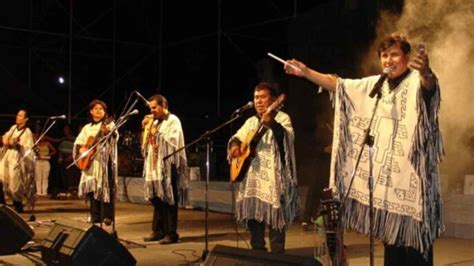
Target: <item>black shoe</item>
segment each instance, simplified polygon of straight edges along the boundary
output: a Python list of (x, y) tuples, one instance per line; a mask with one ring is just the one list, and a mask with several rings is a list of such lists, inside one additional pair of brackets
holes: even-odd
[(106, 226), (110, 226), (112, 224), (112, 220), (109, 218), (105, 218), (104, 217), (103, 222)]
[(21, 201), (13, 201), (13, 205), (16, 212), (19, 213), (19, 214), (24, 212), (23, 205)]
[(268, 251), (266, 247), (254, 247), (250, 248), (253, 250), (257, 250), (267, 252)]
[(90, 217), (88, 218), (88, 222), (89, 222), (93, 224), (100, 223), (100, 218)]
[(164, 237), (164, 236), (158, 233), (154, 232), (153, 232), (148, 236), (143, 238), (143, 240), (144, 242), (159, 241), (163, 239)]
[(176, 237), (171, 237), (168, 235), (166, 235), (166, 236), (158, 242), (162, 245), (166, 245), (176, 243), (178, 242), (178, 238)]

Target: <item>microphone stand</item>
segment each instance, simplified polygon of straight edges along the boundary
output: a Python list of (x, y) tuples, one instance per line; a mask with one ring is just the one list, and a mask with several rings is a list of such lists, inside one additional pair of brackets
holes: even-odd
[[(33, 154), (33, 158), (32, 162), (33, 162), (32, 168), (33, 174), (33, 182), (30, 182), (30, 186), (28, 192), (29, 190), (30, 195), (29, 200), (32, 212), (30, 216), (29, 221), (33, 222), (36, 220), (35, 213), (35, 193), (34, 187), (36, 184), (36, 173), (35, 169), (36, 165), (36, 156), (37, 155)], [(19, 160), (13, 169), (17, 169), (20, 165), (30, 154), (37, 146), (37, 145), (44, 137), (49, 131), (56, 122), (55, 118), (52, 123), (42, 132), (31, 148), (27, 150), (24, 154)], [(32, 193), (34, 194), (32, 196), (31, 193)]]
[(81, 154), (78, 158), (74, 159), (72, 163), (67, 166), (66, 169), (68, 169), (77, 163), (77, 162), (85, 157), (94, 149), (99, 145), (102, 145), (113, 133), (127, 122), (129, 117), (128, 113), (127, 115), (121, 116), (117, 121), (117, 122), (112, 130), (102, 137), (93, 145), (88, 149)]
[(179, 148), (173, 152), (162, 158), (165, 160), (184, 149), (186, 149), (191, 146), (204, 140), (206, 141), (206, 172), (205, 193), (205, 248), (203, 251), (201, 258), (204, 261), (207, 257), (209, 253), (208, 244), (208, 191), (210, 175), (210, 160), (211, 140), (211, 136), (216, 132), (220, 130), (226, 126), (230, 124), (237, 119), (241, 117), (241, 113), (239, 112), (233, 117), (222, 124), (211, 130), (207, 131), (202, 135), (193, 141), (189, 143), (184, 146)]
[[(130, 116), (128, 113), (125, 115), (120, 117), (117, 122), (114, 126), (107, 134), (102, 137), (93, 145), (88, 149), (81, 154), (78, 158), (74, 159), (72, 163), (68, 165), (67, 169), (74, 165), (83, 158), (90, 152), (98, 146), (98, 152), (102, 152), (103, 145), (107, 142), (110, 137), (122, 126), (128, 121)], [(115, 219), (116, 189), (115, 184), (109, 184), (112, 188), (111, 194), (112, 214), (113, 215), (112, 220), (112, 235), (119, 240), (128, 244), (133, 244), (141, 247), (146, 249), (146, 245), (140, 244), (132, 241), (119, 238), (117, 233), (115, 229)], [(104, 207), (103, 203), (104, 201), (102, 198), (101, 203), (101, 216), (100, 223), (102, 228), (103, 218), (103, 213)], [(105, 154), (101, 154), (102, 160), (106, 159), (105, 158)], [(101, 164), (109, 164), (104, 161)], [(105, 182), (105, 179), (103, 177), (102, 182)], [(104, 184), (101, 186), (104, 187)]]
[[(138, 97), (138, 90), (137, 92), (136, 90), (132, 92), (128, 99), (122, 112), (120, 117), (124, 117), (124, 113), (128, 113), (127, 114), (131, 112), (138, 102), (138, 101), (137, 97), (133, 102), (128, 108), (126, 108), (130, 102), (131, 98), (131, 96), (135, 93)], [(124, 177), (122, 177), (122, 180), (123, 194), (121, 199), (122, 201), (131, 202), (130, 198), (129, 198), (126, 180), (124, 175)], [(143, 99), (141, 100), (145, 100), (147, 99)]]
[[(130, 240), (119, 238), (116, 230), (115, 223), (115, 217), (116, 195), (116, 187), (114, 181), (112, 177), (113, 184), (108, 184), (112, 188), (111, 191), (112, 217), (112, 235), (117, 239), (128, 244), (133, 244), (141, 247), (146, 249), (146, 245), (135, 242)], [(137, 100), (133, 103), (126, 115), (119, 117), (116, 124), (115, 124), (113, 129), (108, 132), (102, 139), (106, 139), (101, 143), (105, 144), (116, 131), (127, 122), (130, 117), (129, 113), (134, 106), (136, 104)], [(102, 227), (102, 222), (104, 209), (103, 205), (105, 200), (102, 200), (101, 203), (102, 207), (101, 208), (101, 225)], [(117, 163), (113, 157), (112, 167)], [(102, 162), (107, 166), (108, 166), (108, 162)], [(105, 182), (105, 179), (103, 177), (102, 182)], [(101, 157), (104, 161), (105, 156)]]
[(343, 217), (345, 212), (344, 208), (354, 181), (363, 151), (366, 144), (369, 148), (369, 175), (368, 179), (369, 197), (369, 232), (370, 262), (370, 266), (374, 266), (374, 236), (373, 231), (374, 221), (373, 198), (374, 183), (373, 170), (373, 152), (374, 136), (370, 134), (371, 127), (376, 113), (379, 102), (381, 98), (381, 93), (380, 87), (376, 93), (377, 97), (369, 124), (365, 131), (365, 135), (357, 159), (354, 169), (352, 173), (349, 185), (346, 193), (343, 198), (341, 202), (341, 213), (338, 217), (340, 221), (337, 227), (341, 226)]

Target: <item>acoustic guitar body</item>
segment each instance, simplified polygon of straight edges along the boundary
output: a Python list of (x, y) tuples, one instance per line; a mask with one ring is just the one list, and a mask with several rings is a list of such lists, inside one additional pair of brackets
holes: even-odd
[[(92, 164), (92, 162), (97, 151), (96, 147), (95, 149), (90, 150), (88, 154), (85, 156), (76, 161), (76, 166), (82, 171), (84, 171), (88, 169)], [(102, 138), (103, 134), (102, 130), (99, 130), (96, 136), (89, 136), (86, 142), (86, 143), (81, 146), (81, 150), (83, 148), (88, 149), (93, 146)], [(113, 121), (113, 117), (107, 117), (103, 122), (102, 126), (106, 126)]]
[[(244, 179), (252, 161), (256, 156), (256, 148), (264, 134), (268, 131), (268, 127), (263, 125), (260, 121), (258, 128), (254, 133), (252, 132), (247, 135), (247, 140), (241, 144), (241, 156), (232, 159), (230, 167), (230, 182), (240, 182)], [(277, 111), (281, 108), (286, 98), (286, 94), (281, 94), (268, 108), (266, 112), (269, 113), (273, 112), (273, 117), (276, 116)]]
[(233, 158), (231, 161), (230, 175), (231, 177), (230, 181), (233, 183), (237, 182), (241, 182), (244, 179), (247, 172), (254, 157), (255, 157), (255, 153), (252, 153), (250, 148), (247, 147), (242, 153), (242, 155), (236, 158)]
[[(92, 164), (93, 159), (96, 153), (96, 149), (92, 149), (86, 156), (76, 161), (76, 166), (82, 171), (89, 169)], [(86, 143), (81, 146), (81, 148), (89, 149), (94, 143), (96, 138), (92, 136), (91, 136), (87, 139)]]

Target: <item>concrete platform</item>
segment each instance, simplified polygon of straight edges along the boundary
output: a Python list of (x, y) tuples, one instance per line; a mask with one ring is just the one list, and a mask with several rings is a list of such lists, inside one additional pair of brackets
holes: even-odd
[[(116, 219), (116, 231), (120, 239), (125, 240), (121, 242), (130, 252), (137, 261), (137, 265), (192, 265), (197, 264), (205, 248), (205, 211), (180, 209), (178, 230), (180, 235), (180, 243), (163, 246), (156, 242), (144, 243), (141, 239), (150, 233), (152, 214), (152, 206), (145, 204), (119, 202), (117, 206)], [(37, 244), (41, 244), (57, 220), (68, 219), (79, 221), (87, 221), (88, 209), (86, 203), (80, 199), (55, 200), (47, 199), (39, 199), (36, 205), (36, 213), (37, 221), (28, 223), (36, 233), (32, 240)], [(208, 221), (208, 250), (211, 251), (217, 244), (234, 247), (249, 248), (249, 234), (241, 227), (235, 227), (231, 214), (215, 212), (209, 212)], [(435, 265), (474, 265), (474, 240), (442, 237), (436, 241), (434, 249)], [(316, 234), (312, 231), (303, 231), (298, 222), (294, 222), (287, 233), (286, 249), (288, 254), (308, 257), (312, 257), (316, 241)], [(350, 265), (365, 266), (369, 264), (369, 253), (368, 238), (353, 232), (348, 232), (345, 236), (346, 251)], [(0, 256), (0, 265), (36, 265), (31, 260), (19, 254), (4, 256)], [(375, 265), (383, 265), (383, 246), (380, 242), (376, 242), (375, 253)], [(30, 252), (29, 256), (40, 257), (40, 252)], [(103, 229), (111, 233), (112, 227), (104, 225)], [(146, 249), (136, 245), (128, 241), (146, 245)], [(27, 220), (31, 214), (27, 213), (20, 215)]]

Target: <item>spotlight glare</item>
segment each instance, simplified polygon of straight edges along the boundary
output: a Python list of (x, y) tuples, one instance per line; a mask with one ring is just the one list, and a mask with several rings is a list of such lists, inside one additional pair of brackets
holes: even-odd
[(63, 77), (59, 77), (58, 80), (60, 84), (64, 84), (64, 78)]

